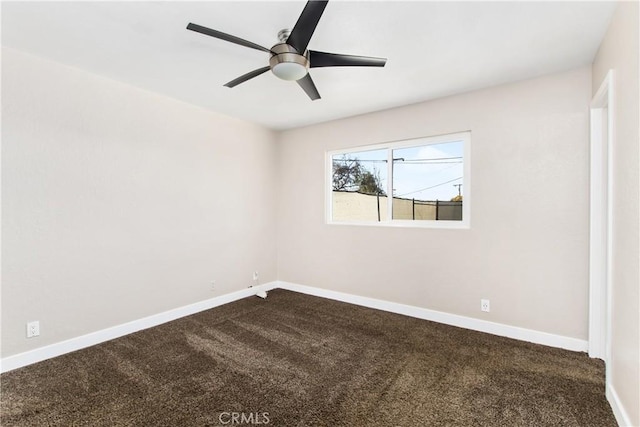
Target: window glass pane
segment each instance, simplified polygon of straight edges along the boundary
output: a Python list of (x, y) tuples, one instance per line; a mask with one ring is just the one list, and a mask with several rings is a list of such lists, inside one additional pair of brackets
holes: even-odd
[(393, 219), (400, 220), (462, 220), (463, 188), (463, 153), (464, 145), (462, 141), (418, 146), (393, 150)]
[(332, 155), (332, 220), (337, 221), (384, 221), (388, 219), (387, 211), (387, 181), (388, 169), (387, 165), (388, 149), (382, 149)]

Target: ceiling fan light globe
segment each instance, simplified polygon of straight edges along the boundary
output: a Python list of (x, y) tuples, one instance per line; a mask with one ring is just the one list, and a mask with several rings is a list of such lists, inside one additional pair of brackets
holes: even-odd
[(308, 71), (306, 66), (293, 62), (283, 62), (276, 64), (272, 67), (272, 72), (279, 78), (283, 80), (292, 81), (298, 80), (306, 76)]

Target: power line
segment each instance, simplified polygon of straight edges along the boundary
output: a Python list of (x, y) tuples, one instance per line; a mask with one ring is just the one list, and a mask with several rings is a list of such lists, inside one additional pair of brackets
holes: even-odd
[(447, 157), (433, 158), (413, 159), (404, 159), (401, 161), (408, 162), (414, 162), (431, 161), (446, 160), (450, 160), (463, 159), (463, 157), (462, 156), (459, 156), (455, 157)]
[(462, 160), (458, 161), (441, 161), (437, 160), (433, 161), (427, 160), (415, 160), (417, 161), (412, 161), (406, 162), (403, 164), (410, 165), (422, 165), (427, 164), (425, 165), (445, 164), (462, 164), (463, 162)]
[(444, 182), (428, 187), (413, 191), (405, 193), (402, 194), (397, 196), (398, 197), (404, 196), (415, 193), (438, 187), (461, 179), (464, 177), (457, 177), (459, 178), (454, 179)]
[(388, 161), (386, 160), (364, 159), (332, 159), (333, 162), (368, 162), (381, 163), (385, 163)]

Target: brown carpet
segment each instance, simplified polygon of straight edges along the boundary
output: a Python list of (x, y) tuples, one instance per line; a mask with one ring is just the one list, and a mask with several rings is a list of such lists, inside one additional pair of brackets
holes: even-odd
[(1, 375), (1, 426), (212, 426), (229, 425), (310, 426), (611, 426), (617, 425), (604, 395), (604, 365), (586, 355), (508, 339), (282, 290), (271, 291), (267, 300), (252, 297), (98, 345)]

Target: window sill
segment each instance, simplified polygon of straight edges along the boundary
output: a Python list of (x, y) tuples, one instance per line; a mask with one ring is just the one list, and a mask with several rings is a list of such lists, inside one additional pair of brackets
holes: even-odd
[(381, 227), (402, 228), (445, 229), (470, 229), (469, 223), (465, 221), (410, 221), (396, 220), (394, 221), (368, 222), (362, 221), (352, 221), (346, 222), (327, 221), (326, 225), (349, 226)]

